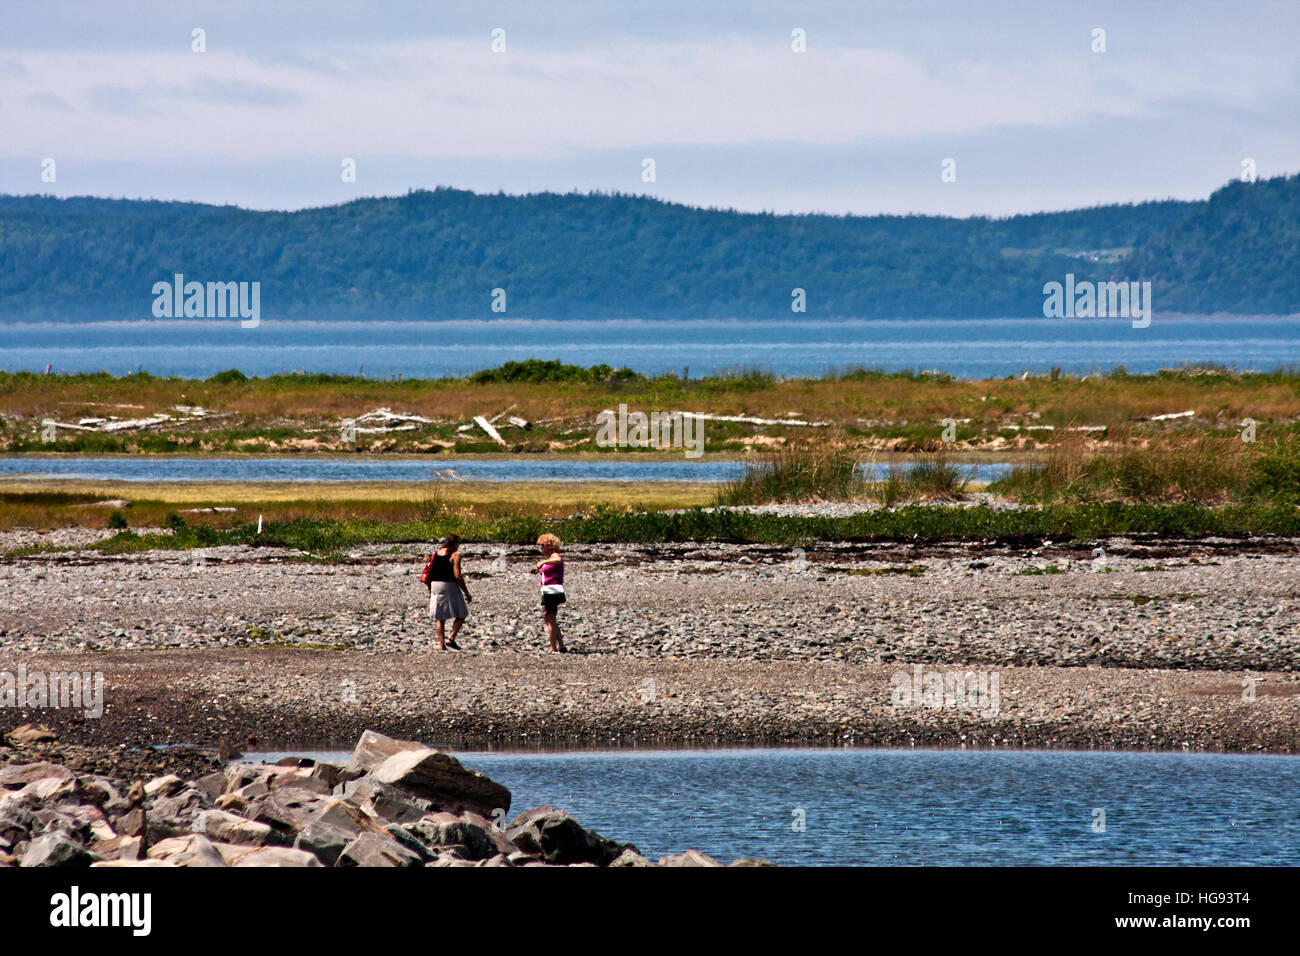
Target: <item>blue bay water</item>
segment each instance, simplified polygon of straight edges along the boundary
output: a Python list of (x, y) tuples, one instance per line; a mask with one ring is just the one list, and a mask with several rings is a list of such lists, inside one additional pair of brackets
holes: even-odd
[[(746, 468), (741, 461), (541, 459), (477, 459), (436, 456), (426, 459), (345, 458), (209, 458), (113, 456), (105, 457), (0, 457), (0, 477), (15, 477), (139, 481), (339, 482), (347, 481), (425, 482), (436, 473), (449, 480), (497, 482), (516, 481), (664, 481), (721, 482), (736, 479)], [(986, 483), (1010, 469), (1009, 463), (983, 463), (955, 466), (971, 481)], [(907, 470), (915, 464), (873, 462), (860, 465), (867, 478), (880, 479), (894, 469)]]
[(1124, 319), (811, 320), (800, 316), (787, 321), (725, 320), (476, 320), (429, 322), (328, 322), (263, 320), (256, 329), (242, 329), (237, 321), (162, 321), (67, 323), (0, 322), (0, 370), (108, 371), (119, 375), (141, 368), (159, 376), (204, 377), (232, 367), (257, 376), (295, 371), (359, 374), (377, 378), (457, 376), (525, 358), (558, 359), (568, 364), (626, 366), (648, 374), (689, 370), (692, 376), (756, 366), (785, 376), (812, 376), (856, 366), (892, 371), (938, 369), (960, 377), (1007, 376), (1059, 366), (1068, 372), (1084, 373), (1124, 366), (1137, 373), (1188, 363), (1215, 363), (1243, 369), (1268, 370), (1300, 362), (1300, 319), (1272, 317), (1165, 318), (1157, 314), (1147, 329), (1135, 329)]
[[(1053, 751), (957, 751), (816, 749), (511, 752), (460, 752), (459, 760), (509, 787), (513, 796), (511, 815), (546, 802), (570, 812), (583, 826), (634, 844), (650, 859), (695, 847), (726, 862), (753, 855), (788, 865), (1300, 865), (1300, 760), (1293, 756)], [(1094, 831), (1095, 810), (1105, 811), (1105, 832)], [(345, 762), (349, 753), (324, 753), (319, 758)], [(791, 828), (802, 809), (806, 830)]]

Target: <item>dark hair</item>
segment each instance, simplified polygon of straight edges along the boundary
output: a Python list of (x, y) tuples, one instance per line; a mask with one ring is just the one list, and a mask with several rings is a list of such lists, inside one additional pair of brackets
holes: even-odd
[(458, 535), (452, 532), (445, 537), (443, 543), (447, 548), (449, 553), (453, 551), (457, 550), (460, 539)]

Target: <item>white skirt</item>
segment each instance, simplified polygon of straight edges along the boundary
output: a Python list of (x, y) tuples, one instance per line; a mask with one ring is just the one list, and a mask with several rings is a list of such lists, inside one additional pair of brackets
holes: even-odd
[(437, 620), (463, 619), (468, 617), (468, 608), (462, 592), (457, 583), (453, 581), (432, 581), (430, 585), (430, 603), (429, 614)]

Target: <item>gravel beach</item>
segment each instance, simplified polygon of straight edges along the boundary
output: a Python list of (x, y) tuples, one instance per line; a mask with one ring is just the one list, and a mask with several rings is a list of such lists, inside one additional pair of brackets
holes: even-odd
[[(797, 550), (741, 544), (568, 546), (568, 602), (561, 614), (570, 655), (546, 655), (530, 548), (472, 544), (463, 548), (473, 598), (460, 652), (438, 652), (419, 576), (423, 546), (379, 546), (355, 550), (341, 563), (317, 563), (280, 549), (233, 547), (108, 557), (84, 549), (87, 534), (15, 532), (0, 537), (5, 552), (38, 542), (72, 549), (6, 558), (0, 565), (0, 669), (103, 671), (105, 715), (88, 719), (69, 709), (17, 709), (4, 723), (40, 722), (56, 729), (64, 743), (95, 745), (217, 744), (333, 745), (371, 728), (436, 744), (572, 745), (791, 742), (905, 746), (1019, 746), (1300, 751), (1300, 541), (1109, 541), (1093, 546), (828, 545)], [(923, 699), (920, 690), (934, 674), (948, 692)]]

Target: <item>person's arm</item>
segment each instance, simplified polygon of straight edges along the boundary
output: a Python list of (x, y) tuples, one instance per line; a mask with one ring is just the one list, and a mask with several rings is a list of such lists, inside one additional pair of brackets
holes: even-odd
[(562, 556), (557, 552), (553, 552), (552, 554), (540, 561), (535, 570), (540, 571), (544, 566), (562, 561)]
[(452, 555), (452, 563), (454, 576), (458, 585), (462, 591), (467, 602), (472, 602), (472, 598), (463, 577), (461, 569), (461, 557), (458, 552)]

